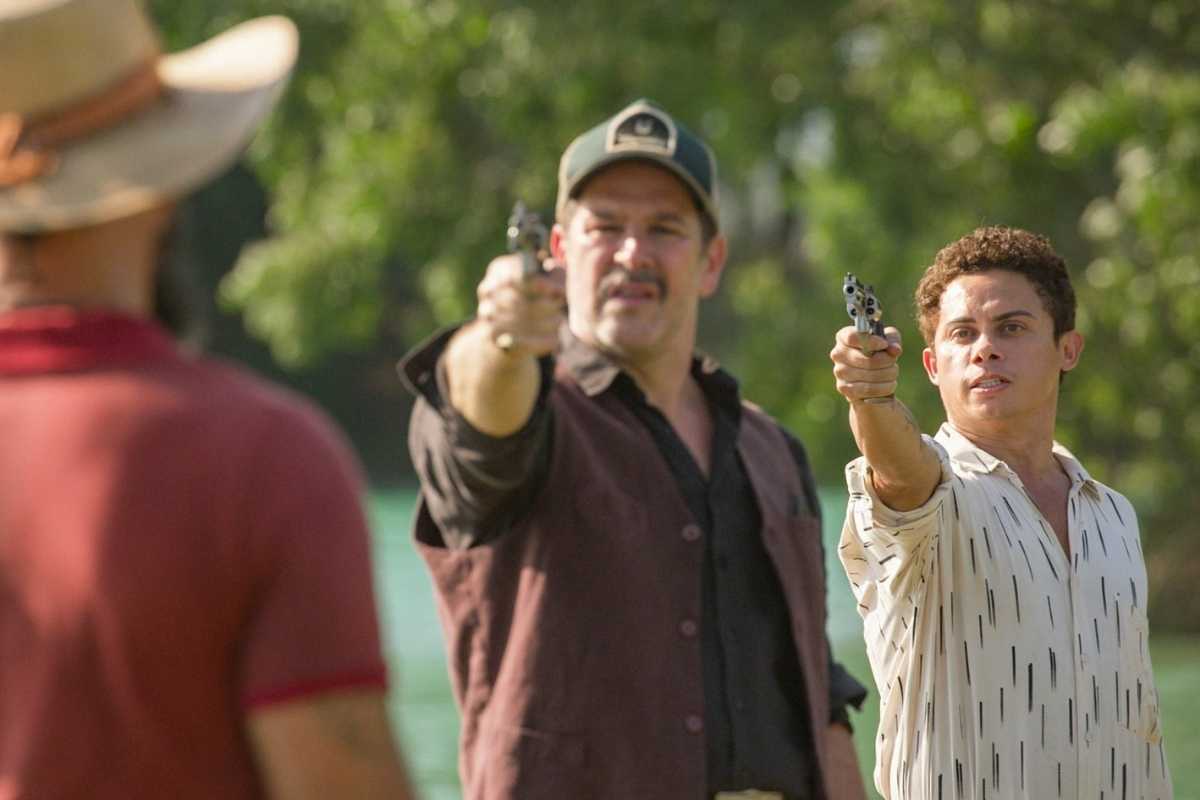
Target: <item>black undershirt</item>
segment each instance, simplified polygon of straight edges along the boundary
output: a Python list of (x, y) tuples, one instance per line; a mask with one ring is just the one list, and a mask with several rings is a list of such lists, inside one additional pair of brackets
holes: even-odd
[(708, 791), (759, 789), (783, 792), (789, 800), (813, 797), (814, 764), (803, 675), (791, 637), (790, 620), (780, 583), (760, 535), (761, 521), (755, 497), (735, 446), (741, 410), (736, 384), (721, 373), (696, 374), (708, 400), (713, 424), (710, 474), (706, 478), (688, 448), (659, 410), (648, 404), (632, 380), (622, 373), (610, 387), (646, 426), (670, 468), (689, 511), (705, 533), (705, 567), (702, 579), (701, 647), (705, 703)]

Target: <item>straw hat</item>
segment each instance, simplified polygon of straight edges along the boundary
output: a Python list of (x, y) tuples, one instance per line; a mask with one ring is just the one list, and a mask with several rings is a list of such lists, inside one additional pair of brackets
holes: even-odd
[(161, 54), (157, 33), (138, 0), (0, 0), (0, 232), (34, 232), (78, 227), (131, 215), (185, 194), (225, 169), (237, 158), (279, 96), (297, 57), (298, 35), (294, 24), (282, 17), (266, 17), (243, 23), (194, 48), (174, 54)]

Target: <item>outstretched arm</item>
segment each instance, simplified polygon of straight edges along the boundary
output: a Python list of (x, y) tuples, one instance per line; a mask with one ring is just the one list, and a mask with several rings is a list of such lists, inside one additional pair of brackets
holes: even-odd
[(852, 325), (838, 331), (834, 347), (830, 354), (838, 391), (850, 402), (849, 421), (857, 446), (871, 467), (872, 484), (880, 500), (893, 510), (904, 511), (919, 507), (929, 499), (940, 481), (941, 469), (937, 455), (922, 438), (918, 425), (908, 408), (895, 397), (899, 374), (897, 362), (902, 350), (899, 333), (895, 328), (888, 328), (885, 336), (862, 336)]
[(449, 343), (444, 354), (449, 403), (477, 430), (495, 437), (507, 436), (521, 429), (528, 420), (537, 400), (541, 377), (537, 358), (553, 351), (557, 343), (558, 329), (564, 318), (564, 295), (562, 269), (553, 269), (526, 275), (520, 255), (507, 255), (493, 260), (478, 288), (478, 307), (476, 319), (459, 330)]

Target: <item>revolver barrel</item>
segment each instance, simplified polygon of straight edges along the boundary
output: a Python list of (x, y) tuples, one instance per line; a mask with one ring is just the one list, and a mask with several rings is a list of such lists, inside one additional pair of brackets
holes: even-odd
[(873, 286), (860, 283), (853, 273), (847, 273), (844, 280), (843, 289), (848, 314), (853, 321), (858, 332), (883, 336), (882, 307), (874, 293)]

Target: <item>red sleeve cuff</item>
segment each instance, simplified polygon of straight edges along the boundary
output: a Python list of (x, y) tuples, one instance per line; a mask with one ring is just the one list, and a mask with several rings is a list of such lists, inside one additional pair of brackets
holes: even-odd
[(388, 687), (387, 671), (385, 666), (378, 665), (370, 669), (354, 672), (348, 672), (296, 683), (287, 684), (248, 694), (242, 698), (242, 709), (249, 711), (335, 691), (351, 689), (377, 689), (385, 692)]

